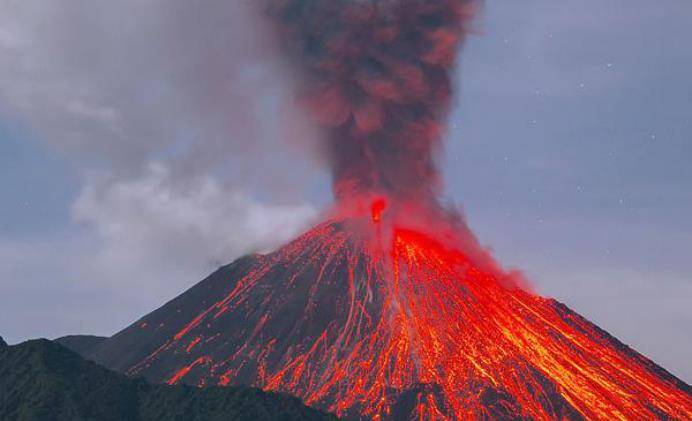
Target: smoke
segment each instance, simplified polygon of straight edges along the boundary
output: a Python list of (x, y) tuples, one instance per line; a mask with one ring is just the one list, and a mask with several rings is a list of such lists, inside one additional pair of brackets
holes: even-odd
[[(316, 216), (306, 190), (314, 187), (326, 155), (339, 200), (361, 192), (415, 197), (435, 195), (439, 185), (435, 160), (451, 90), (448, 74), (471, 13), (470, 0), (380, 2), (295, 0), (263, 2), (264, 11), (254, 2), (205, 0), (200, 4), (177, 0), (99, 2), (77, 0), (62, 4), (0, 0), (0, 120), (18, 126), (41, 141), (49, 152), (64, 156), (79, 180), (70, 222), (87, 226), (71, 239), (69, 253), (50, 254), (48, 246), (21, 244), (23, 250), (35, 250), (32, 261), (55, 261), (52, 267), (89, 264), (89, 271), (70, 274), (75, 283), (124, 292), (116, 286), (145, 281), (150, 290), (128, 290), (141, 303), (119, 318), (134, 317), (206, 273), (210, 267), (251, 251), (268, 249), (291, 238)], [(33, 279), (53, 279), (57, 271), (49, 268), (31, 275)], [(312, 112), (296, 106), (295, 85), (300, 103)]]
[(440, 179), (435, 161), (440, 145), (444, 121), (449, 109), (452, 89), (450, 79), (458, 48), (466, 33), (476, 5), (473, 0), (381, 0), (367, 1), (345, 0), (268, 0), (268, 10), (276, 25), (283, 49), (298, 74), (301, 98), (316, 123), (327, 131), (323, 148), (331, 168), (335, 195), (341, 201), (363, 196), (384, 194), (401, 199), (433, 201), (440, 189)]

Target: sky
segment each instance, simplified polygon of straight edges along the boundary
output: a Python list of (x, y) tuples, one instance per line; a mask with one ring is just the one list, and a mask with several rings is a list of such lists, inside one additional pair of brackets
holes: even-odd
[[(179, 0), (123, 1), (112, 4), (78, 0), (60, 8), (44, 2), (0, 0), (0, 334), (9, 342), (79, 333), (111, 335), (191, 286), (219, 266), (251, 251), (269, 251), (311, 225), (330, 201), (328, 173), (312, 150), (317, 136), (292, 102), (287, 75), (260, 22), (248, 17), (245, 2), (206, 0), (203, 6)], [(692, 382), (692, 257), (692, 165), (692, 25), (692, 3), (686, 0), (655, 2), (644, 0), (487, 0), (462, 54), (456, 78), (458, 94), (441, 160), (445, 176), (445, 199), (461, 209), (482, 243), (491, 249), (503, 265), (523, 271), (539, 294), (555, 297), (684, 380)]]

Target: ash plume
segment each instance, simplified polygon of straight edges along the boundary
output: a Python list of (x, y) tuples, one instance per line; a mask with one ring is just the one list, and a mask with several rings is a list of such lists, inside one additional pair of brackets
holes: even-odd
[(278, 28), (278, 36), (283, 50), (299, 74), (301, 99), (318, 125), (326, 131), (324, 147), (332, 173), (334, 193), (338, 201), (383, 194), (397, 199), (412, 200), (434, 203), (440, 186), (440, 179), (435, 160), (449, 107), (452, 90), (450, 79), (459, 45), (464, 39), (476, 5), (474, 0), (379, 0), (367, 1), (345, 0), (268, 0), (267, 11)]

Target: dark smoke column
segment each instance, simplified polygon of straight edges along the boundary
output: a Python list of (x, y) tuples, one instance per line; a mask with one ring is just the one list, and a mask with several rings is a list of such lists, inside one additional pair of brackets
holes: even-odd
[(333, 189), (338, 200), (343, 201), (384, 194), (396, 199), (433, 202), (440, 184), (434, 157), (440, 143), (444, 121), (449, 109), (451, 93), (450, 73), (455, 63), (456, 54), (474, 10), (475, 2), (470, 0), (268, 0), (268, 10), (278, 27), (281, 46), (300, 74), (301, 95), (318, 124), (327, 130), (326, 151), (333, 174)]

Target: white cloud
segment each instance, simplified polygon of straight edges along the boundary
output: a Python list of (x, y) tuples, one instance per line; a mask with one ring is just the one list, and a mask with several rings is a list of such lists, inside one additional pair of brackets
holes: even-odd
[(292, 238), (316, 216), (313, 207), (307, 204), (267, 206), (246, 194), (225, 187), (216, 179), (208, 175), (193, 177), (184, 185), (172, 181), (170, 172), (163, 164), (153, 163), (143, 176), (131, 180), (90, 178), (74, 204), (73, 213), (76, 222), (88, 228), (83, 231), (74, 226), (67, 235), (0, 241), (0, 329), (0, 333), (10, 342), (37, 337), (52, 337), (77, 333), (110, 335), (187, 289), (219, 266), (247, 253), (268, 250)]
[[(182, 183), (173, 181), (169, 170), (162, 163), (152, 163), (143, 177), (130, 180), (108, 180), (90, 179), (73, 209), (76, 220), (94, 229), (103, 244), (96, 257), (101, 266), (113, 271), (123, 267), (152, 269), (149, 276), (155, 276), (157, 269), (151, 264), (195, 268), (199, 270), (207, 270), (250, 252), (268, 250), (292, 238), (315, 216), (315, 210), (308, 204), (266, 206), (245, 193), (226, 188), (216, 179), (209, 175), (197, 176)], [(170, 283), (169, 279), (146, 279), (148, 285), (154, 289)], [(142, 279), (122, 279), (121, 283), (135, 282), (140, 283)], [(188, 285), (191, 280), (187, 278), (179, 287)]]

